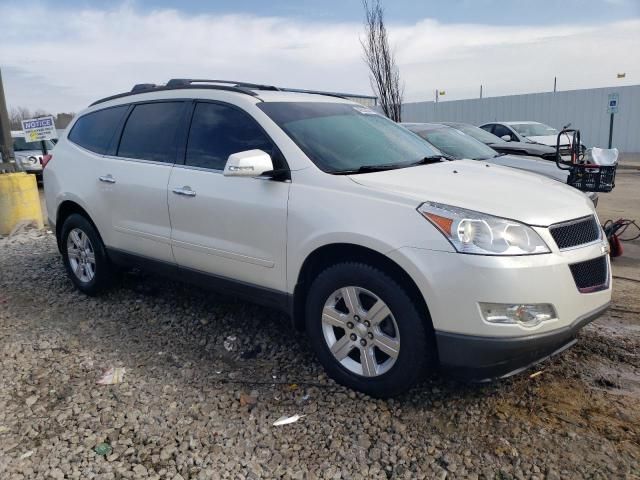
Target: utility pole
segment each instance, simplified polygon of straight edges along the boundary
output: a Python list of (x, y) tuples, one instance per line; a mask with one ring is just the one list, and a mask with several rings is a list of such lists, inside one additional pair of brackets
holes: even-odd
[(482, 99), (483, 97), (483, 86), (481, 83), (480, 88), (480, 94), (479, 98)]
[(612, 147), (613, 134), (614, 120), (615, 114), (618, 113), (619, 107), (619, 93), (610, 93), (608, 97), (607, 111), (610, 115), (609, 136), (608, 141), (608, 148), (611, 149)]
[(15, 169), (13, 146), (10, 130), (10, 126), (3, 85), (1, 71), (0, 72), (0, 158), (0, 173), (7, 171), (14, 171)]
[(439, 95), (439, 91), (437, 88), (435, 91), (435, 103), (438, 103)]
[(557, 89), (557, 77), (554, 77), (554, 85), (553, 92), (556, 93)]

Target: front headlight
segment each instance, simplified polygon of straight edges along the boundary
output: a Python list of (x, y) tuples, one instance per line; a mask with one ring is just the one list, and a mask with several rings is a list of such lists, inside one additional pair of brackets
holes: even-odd
[(469, 210), (432, 202), (425, 202), (417, 209), (421, 214), (442, 232), (458, 252), (470, 254), (491, 255), (521, 255), (549, 253), (549, 249), (543, 240), (531, 227), (515, 221)]

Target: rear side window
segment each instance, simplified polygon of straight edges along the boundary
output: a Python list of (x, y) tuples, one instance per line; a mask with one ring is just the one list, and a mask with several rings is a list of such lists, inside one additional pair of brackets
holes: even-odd
[(188, 140), (185, 163), (187, 165), (210, 169), (223, 170), (229, 155), (247, 150), (260, 149), (273, 156), (275, 152), (274, 145), (262, 130), (254, 119), (247, 114), (237, 109), (224, 105), (212, 103), (198, 103), (194, 111)]
[(99, 154), (105, 154), (116, 130), (128, 108), (128, 105), (123, 105), (94, 112), (84, 115), (77, 120), (68, 137), (70, 141), (86, 149)]
[(170, 163), (174, 163), (176, 156), (176, 133), (182, 117), (183, 102), (156, 102), (158, 103), (140, 104), (135, 106), (127, 121), (122, 134), (117, 155), (123, 157)]

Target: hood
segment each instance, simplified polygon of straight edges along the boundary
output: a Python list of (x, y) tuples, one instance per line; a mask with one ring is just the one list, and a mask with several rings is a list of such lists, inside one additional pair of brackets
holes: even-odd
[(561, 169), (557, 167), (556, 163), (545, 160), (535, 157), (520, 155), (504, 155), (486, 160), (486, 162), (491, 164), (514, 168), (539, 174), (544, 176), (561, 182), (566, 184), (569, 171)]
[(350, 175), (351, 180), (366, 187), (387, 191), (416, 201), (416, 206), (425, 201), (437, 202), (520, 221), (530, 225), (545, 226), (555, 223), (593, 214), (593, 205), (589, 199), (578, 190), (551, 179), (510, 168), (492, 165), (482, 161), (461, 160), (365, 174)]
[[(557, 135), (546, 135), (544, 136), (531, 136), (525, 137), (528, 139), (538, 143), (555, 147), (557, 143)], [(560, 145), (570, 145), (572, 142), (570, 135), (565, 135), (561, 138)]]
[(554, 154), (555, 152), (555, 144), (552, 146), (538, 144), (526, 142), (519, 142), (512, 141), (508, 142), (503, 142), (491, 144), (490, 145), (494, 150), (507, 152), (510, 151), (526, 152), (533, 155)]

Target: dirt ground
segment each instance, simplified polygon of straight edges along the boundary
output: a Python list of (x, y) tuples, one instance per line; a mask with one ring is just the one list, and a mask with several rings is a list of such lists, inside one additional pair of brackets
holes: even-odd
[[(402, 397), (383, 402), (336, 385), (325, 376), (303, 336), (292, 332), (281, 314), (163, 279), (135, 272), (124, 275), (118, 285), (102, 297), (88, 298), (75, 291), (66, 277), (51, 234), (32, 231), (0, 242), (0, 479), (69, 478), (117, 479), (121, 478), (204, 479), (213, 478), (370, 479), (463, 478), (507, 479), (640, 478), (640, 254), (640, 242), (625, 244), (626, 257), (614, 260), (614, 302), (609, 312), (583, 330), (575, 347), (514, 378), (486, 385), (463, 384), (435, 375)], [(612, 194), (602, 194), (598, 212), (601, 219), (624, 217), (640, 218), (640, 171), (618, 174), (618, 185)], [(125, 367), (124, 382), (114, 385), (95, 384), (108, 367)], [(305, 415), (293, 424), (276, 427), (272, 423), (282, 415)]]

